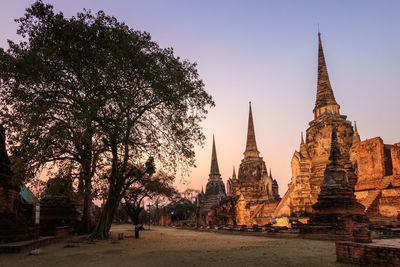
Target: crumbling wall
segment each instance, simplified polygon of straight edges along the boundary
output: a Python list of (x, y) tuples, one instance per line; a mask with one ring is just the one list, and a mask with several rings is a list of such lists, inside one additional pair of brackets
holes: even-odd
[(355, 188), (356, 191), (370, 189), (374, 189), (379, 187), (383, 178), (385, 175), (385, 164), (384, 145), (383, 141), (380, 137), (376, 137), (359, 143), (357, 146), (357, 165), (358, 179)]
[(396, 143), (395, 145), (391, 147), (392, 167), (393, 165), (393, 175), (400, 175), (400, 143)]

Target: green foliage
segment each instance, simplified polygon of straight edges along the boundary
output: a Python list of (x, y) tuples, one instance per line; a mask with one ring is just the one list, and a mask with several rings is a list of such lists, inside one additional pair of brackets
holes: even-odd
[(45, 189), (43, 193), (41, 200), (52, 205), (63, 206), (70, 206), (75, 198), (76, 200), (76, 195), (73, 190), (72, 181), (71, 177), (67, 175), (63, 176), (56, 176), (55, 178), (49, 179), (46, 183)]
[(72, 180), (70, 176), (66, 175), (62, 176), (58, 176), (47, 181), (44, 193), (45, 196), (60, 196), (65, 197), (71, 200), (72, 199), (74, 198), (74, 192), (72, 184)]
[(37, 2), (27, 9), (25, 16), (16, 20), (19, 24), (18, 33), (26, 40), (17, 44), (9, 40), (9, 50), (0, 52), (0, 73), (2, 110), (1, 117), (3, 122), (7, 127), (9, 138), (9, 143), (19, 178), (24, 178), (28, 180), (36, 176), (48, 163), (52, 163), (51, 168), (63, 168), (67, 165), (74, 166), (75, 173), (84, 185), (85, 178), (88, 182), (95, 173), (98, 159), (103, 147), (95, 130), (94, 115), (98, 110), (99, 103), (92, 99), (94, 84), (86, 81), (97, 67), (85, 65), (85, 55), (90, 56), (82, 48), (83, 43), (73, 33), (82, 27), (82, 22), (78, 19), (66, 20), (62, 14), (54, 14), (52, 7), (41, 2)]
[(83, 160), (82, 156), (89, 146), (100, 146), (99, 151), (112, 153), (112, 146), (116, 145), (117, 153), (121, 153), (123, 166), (126, 159), (139, 161), (149, 156), (155, 157), (166, 165), (175, 168), (178, 162), (194, 164), (194, 143), (202, 142), (204, 138), (199, 123), (205, 117), (207, 105), (213, 105), (211, 98), (204, 90), (203, 82), (199, 79), (195, 63), (175, 57), (171, 48), (162, 49), (151, 39), (150, 34), (133, 30), (113, 17), (107, 16), (101, 11), (94, 15), (86, 10), (69, 19), (65, 18), (62, 13), (55, 14), (52, 7), (39, 1), (29, 7), (24, 17), (16, 20), (20, 25), (17, 32), (27, 40), (18, 44), (9, 41), (9, 49), (0, 53), (0, 73), (2, 92), (3, 109), (2, 118), (13, 134), (10, 143), (14, 154), (22, 154), (31, 168), (38, 168), (48, 161), (67, 160)]
[(195, 204), (191, 201), (185, 198), (181, 198), (180, 200), (174, 201), (167, 205), (164, 209), (167, 213), (171, 215), (172, 222), (173, 221), (184, 220), (189, 219), (190, 216), (194, 213), (196, 208)]
[(23, 159), (15, 157), (16, 156), (11, 156), (10, 159), (11, 165), (11, 169), (13, 173), (12, 179), (11, 183), (15, 186), (19, 186), (18, 187), (23, 185), (26, 179), (26, 174), (29, 172), (25, 169), (25, 165), (23, 163)]

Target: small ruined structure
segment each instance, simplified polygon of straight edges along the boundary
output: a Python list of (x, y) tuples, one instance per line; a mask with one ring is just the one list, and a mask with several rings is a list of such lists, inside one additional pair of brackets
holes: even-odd
[(66, 226), (70, 226), (70, 231), (77, 227), (83, 216), (78, 211), (79, 207), (83, 207), (83, 200), (77, 200), (73, 191), (72, 180), (57, 177), (48, 180), (44, 194), (40, 201), (41, 210), (40, 223), (40, 235), (56, 235), (60, 227), (66, 228)]
[(9, 242), (28, 239), (32, 237), (32, 233), (29, 229), (30, 223), (33, 223), (32, 219), (33, 211), (33, 206), (25, 203), (24, 202), (19, 194), (20, 188), (12, 184), (12, 179), (13, 173), (11, 169), (11, 163), (6, 150), (6, 137), (4, 128), (0, 125), (0, 243)]
[(307, 222), (309, 214), (312, 212), (312, 205), (316, 203), (324, 180), (324, 174), (326, 167), (330, 162), (329, 158), (331, 146), (331, 137), (332, 129), (335, 129), (337, 136), (337, 143), (340, 154), (337, 160), (343, 167), (347, 175), (350, 186), (354, 186), (357, 179), (355, 172), (355, 167), (350, 160), (350, 152), (355, 149), (358, 133), (354, 131), (351, 122), (345, 119), (348, 117), (340, 114), (340, 105), (336, 102), (329, 78), (321, 41), (320, 33), (318, 33), (319, 48), (318, 51), (318, 67), (317, 92), (315, 106), (313, 111), (314, 119), (309, 123), (310, 127), (306, 131), (306, 136), (305, 141), (301, 135), (300, 149), (294, 153), (291, 161), (292, 175), (291, 182), (288, 187), (288, 190), (274, 213), (276, 219), (294, 217), (303, 222)]
[(232, 177), (228, 179), (227, 185), (228, 197), (222, 200), (221, 206), (216, 209), (216, 215), (221, 219), (220, 223), (225, 223), (242, 225), (265, 224), (271, 221), (272, 212), (276, 206), (280, 199), (277, 183), (268, 172), (264, 161), (259, 155), (260, 153), (257, 148), (254, 127), (252, 112), (250, 103), (249, 109), (249, 113), (247, 139), (244, 157), (241, 162), (239, 169), (238, 178), (234, 169)]
[(365, 206), (365, 214), (369, 217), (371, 222), (375, 224), (400, 226), (400, 142), (393, 145), (384, 144), (380, 137), (375, 137), (358, 143), (354, 149), (355, 156), (352, 157), (352, 163), (356, 168), (358, 179), (354, 189), (358, 201)]
[(364, 214), (364, 206), (357, 201), (352, 188), (348, 180), (346, 172), (343, 165), (339, 161), (341, 156), (337, 140), (336, 128), (332, 128), (331, 146), (329, 159), (330, 161), (324, 172), (324, 180), (317, 201), (312, 207), (313, 211), (310, 216), (309, 225), (311, 227), (306, 228), (310, 234), (316, 231), (312, 226), (318, 226), (318, 232), (349, 235), (356, 226), (363, 224), (367, 224), (368, 220)]
[(165, 226), (171, 226), (172, 224), (172, 220), (171, 215), (167, 213), (162, 209), (156, 209), (156, 215), (154, 221), (154, 222), (156, 225)]
[(218, 165), (216, 149), (214, 135), (213, 137), (213, 141), (211, 163), (210, 172), (208, 181), (206, 187), (205, 194), (203, 190), (198, 195), (196, 200), (197, 204), (197, 223), (203, 225), (207, 225), (207, 215), (210, 211), (212, 206), (218, 205), (221, 199), (226, 196), (225, 187), (220, 174)]

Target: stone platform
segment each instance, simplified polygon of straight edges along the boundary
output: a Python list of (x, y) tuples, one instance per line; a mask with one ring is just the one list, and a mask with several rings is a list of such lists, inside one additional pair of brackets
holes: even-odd
[(346, 263), (367, 265), (376, 266), (400, 266), (400, 239), (377, 239), (372, 241), (372, 243), (359, 243), (348, 241), (340, 241), (336, 242), (336, 249), (337, 261)]
[(37, 240), (30, 240), (15, 242), (4, 244), (0, 244), (0, 254), (17, 253), (24, 252), (35, 249), (35, 248), (39, 247), (39, 248), (45, 245), (53, 244), (59, 240), (59, 237), (53, 236), (49, 236), (47, 237), (40, 237), (40, 239), (36, 241)]
[(73, 227), (69, 226), (61, 226), (63, 227), (58, 227), (57, 226), (56, 231), (54, 236), (44, 236), (46, 237), (41, 236), (38, 240), (29, 240), (0, 244), (0, 254), (7, 253), (18, 253), (35, 249), (35, 248), (40, 247), (58, 242), (68, 236), (73, 231)]

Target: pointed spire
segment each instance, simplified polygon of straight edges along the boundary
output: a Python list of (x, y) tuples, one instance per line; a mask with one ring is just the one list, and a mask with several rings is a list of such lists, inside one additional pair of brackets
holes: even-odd
[(337, 133), (335, 128), (333, 126), (332, 132), (331, 143), (331, 147), (329, 159), (330, 160), (333, 162), (337, 162), (340, 157), (340, 150), (337, 141)]
[(251, 102), (249, 102), (249, 112), (248, 127), (247, 140), (246, 145), (246, 149), (244, 153), (245, 157), (252, 156), (258, 157), (259, 153), (259, 152), (257, 149), (255, 134), (253, 120), (251, 105)]
[(201, 194), (204, 194), (204, 190), (202, 185)]
[(237, 178), (236, 175), (235, 170), (235, 166), (233, 166), (233, 170), (232, 179), (236, 179)]
[(317, 94), (315, 108), (316, 108), (328, 105), (335, 104), (337, 105), (329, 79), (328, 73), (321, 41), (321, 35), (319, 31), (318, 33), (319, 46), (318, 57), (318, 75), (317, 90)]
[(301, 145), (305, 144), (304, 143), (303, 132), (301, 132)]
[(270, 174), (269, 175), (271, 178), (271, 180), (273, 176), (272, 175), (272, 171), (270, 167)]
[(218, 163), (217, 158), (215, 143), (215, 139), (213, 134), (213, 140), (212, 155), (210, 171), (210, 175), (215, 174), (220, 174), (219, 171)]
[(357, 128), (356, 121), (354, 121), (354, 128), (353, 139), (352, 144), (354, 145), (360, 142), (361, 141)]

